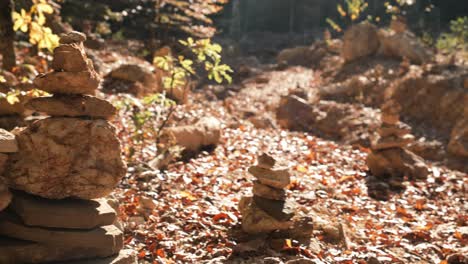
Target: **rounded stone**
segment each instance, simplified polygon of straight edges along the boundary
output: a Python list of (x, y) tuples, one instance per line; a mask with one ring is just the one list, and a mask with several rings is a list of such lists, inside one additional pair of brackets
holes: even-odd
[(14, 131), (18, 141), (19, 151), (10, 156), (4, 175), (12, 188), (20, 190), (49, 199), (60, 199), (70, 197), (86, 199), (100, 198), (109, 194), (126, 173), (126, 166), (121, 156), (120, 143), (115, 134), (115, 128), (105, 120), (87, 120), (75, 118), (48, 118), (35, 122), (26, 128)]

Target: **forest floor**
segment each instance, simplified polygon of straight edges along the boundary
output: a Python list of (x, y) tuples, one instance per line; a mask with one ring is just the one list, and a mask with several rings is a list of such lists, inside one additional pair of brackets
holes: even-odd
[[(121, 217), (125, 225), (125, 243), (127, 248), (136, 249), (140, 263), (403, 263), (443, 263), (452, 254), (452, 261), (459, 255), (468, 254), (467, 206), (466, 197), (468, 182), (465, 174), (434, 165), (427, 181), (404, 182), (399, 190), (393, 190), (388, 201), (375, 200), (368, 195), (369, 175), (365, 160), (369, 150), (323, 139), (307, 133), (293, 132), (281, 129), (275, 124), (274, 111), (281, 96), (298, 87), (310, 87), (319, 77), (311, 70), (299, 67), (293, 67), (280, 71), (267, 71), (243, 82), (242, 89), (223, 100), (206, 100), (206, 91), (195, 92), (191, 103), (178, 106), (175, 115), (175, 119), (193, 120), (197, 117), (212, 116), (219, 118), (223, 123), (221, 143), (212, 151), (205, 151), (186, 162), (173, 163), (164, 171), (153, 171), (139, 161), (129, 161), (129, 173), (114, 194), (121, 202)], [(242, 196), (251, 195), (253, 178), (246, 169), (256, 163), (256, 156), (266, 151), (292, 168), (293, 181), (289, 188), (289, 198), (300, 204), (300, 212), (313, 218), (314, 226), (313, 236), (307, 243), (274, 238), (274, 236), (251, 236), (241, 232), (241, 216), (236, 206)], [(252, 115), (261, 115), (262, 119), (271, 120), (271, 125), (259, 129), (246, 119)], [(123, 141), (129, 137), (123, 124), (117, 120), (116, 124)]]

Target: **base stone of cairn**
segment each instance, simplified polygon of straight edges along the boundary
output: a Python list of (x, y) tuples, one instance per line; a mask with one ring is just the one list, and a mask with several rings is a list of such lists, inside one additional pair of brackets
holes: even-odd
[[(115, 115), (116, 110), (109, 102), (92, 96), (99, 85), (99, 78), (86, 54), (82, 42), (87, 38), (82, 33), (72, 32), (61, 37), (60, 46), (54, 51), (53, 72), (38, 76), (35, 81), (38, 88), (53, 94), (53, 96), (32, 99), (25, 106), (30, 110), (48, 115), (48, 118), (37, 120), (25, 128), (13, 130), (14, 137), (17, 143), (17, 151), (8, 155), (3, 174), (9, 187), (14, 190), (12, 200), (7, 209), (0, 213), (0, 263), (74, 263), (70, 261), (88, 260), (82, 263), (112, 263), (117, 264), (136, 263), (135, 257), (130, 251), (121, 252), (123, 245), (123, 232), (117, 219), (117, 209), (114, 202), (103, 197), (110, 194), (126, 172), (126, 166), (121, 156), (120, 144), (114, 127), (106, 120)], [(0, 198), (3, 188), (0, 183)]]
[(311, 234), (312, 230), (312, 225), (306, 223), (311, 222), (310, 218), (299, 217), (296, 213), (296, 204), (292, 201), (287, 199), (287, 194), (285, 189), (290, 183), (290, 174), (288, 168), (275, 166), (276, 162), (273, 158), (265, 154), (258, 157), (258, 164), (249, 168), (249, 172), (257, 179), (254, 183), (253, 190), (253, 197), (242, 197), (238, 206), (242, 216), (242, 228), (246, 233), (255, 234), (267, 234), (276, 231), (286, 231), (285, 234), (297, 234), (297, 230), (301, 229), (300, 236), (307, 236)]
[(367, 158), (367, 164), (372, 174), (380, 178), (391, 177), (403, 178), (405, 175), (411, 179), (426, 179), (429, 173), (429, 170), (423, 159), (407, 149), (406, 146), (414, 141), (414, 137), (410, 134), (411, 130), (410, 127), (400, 122), (399, 112), (401, 111), (401, 106), (393, 100), (388, 100), (382, 107), (382, 125), (378, 130), (379, 137), (371, 146), (372, 151)]

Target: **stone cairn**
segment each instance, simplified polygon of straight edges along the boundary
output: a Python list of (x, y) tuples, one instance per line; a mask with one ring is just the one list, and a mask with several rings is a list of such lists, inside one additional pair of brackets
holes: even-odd
[(292, 201), (287, 199), (287, 194), (285, 189), (290, 183), (290, 174), (288, 168), (276, 166), (276, 160), (266, 154), (262, 154), (258, 159), (257, 165), (251, 167), (247, 170), (257, 179), (254, 183), (253, 190), (253, 197), (242, 197), (239, 203), (239, 210), (242, 215), (242, 228), (246, 233), (255, 234), (267, 234), (276, 231), (286, 231), (287, 236), (305, 237), (310, 236), (312, 229), (311, 218), (307, 217), (300, 217), (296, 215), (296, 204)]
[(76, 263), (70, 260), (90, 259), (97, 258), (96, 263), (136, 263), (134, 257), (127, 251), (120, 251), (123, 247), (123, 232), (117, 220), (118, 203), (114, 200), (106, 198), (126, 173), (126, 166), (121, 156), (121, 148), (113, 126), (106, 120), (116, 114), (116, 109), (108, 102), (93, 96), (99, 85), (100, 80), (84, 50), (85, 35), (78, 32), (71, 32), (61, 37), (59, 47), (55, 49), (52, 65), (54, 71), (37, 77), (34, 82), (38, 88), (54, 95), (53, 96), (36, 98), (29, 101), (25, 107), (37, 112), (50, 116), (36, 121), (24, 128), (12, 130), (17, 142), (17, 152), (10, 154), (4, 168), (3, 175), (14, 196), (7, 209), (0, 213), (0, 263), (44, 263), (51, 262)]
[(367, 158), (367, 164), (373, 175), (379, 178), (388, 178), (386, 177), (402, 178), (405, 176), (411, 179), (426, 179), (429, 171), (423, 159), (407, 149), (407, 146), (414, 141), (414, 136), (410, 135), (411, 128), (407, 125), (399, 121), (400, 117), (401, 106), (393, 100), (389, 100), (381, 107), (382, 115), (382, 124), (378, 131), (379, 137), (371, 146), (372, 151)]

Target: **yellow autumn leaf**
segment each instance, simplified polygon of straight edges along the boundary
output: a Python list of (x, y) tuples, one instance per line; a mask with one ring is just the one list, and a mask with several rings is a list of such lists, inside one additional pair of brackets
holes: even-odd
[(13, 29), (16, 30), (14, 31), (20, 30), (23, 32), (27, 32), (28, 30), (29, 24), (31, 23), (32, 19), (32, 18), (29, 13), (28, 13), (23, 9), (21, 9), (21, 13), (15, 12), (13, 12), (12, 16), (14, 23)]

